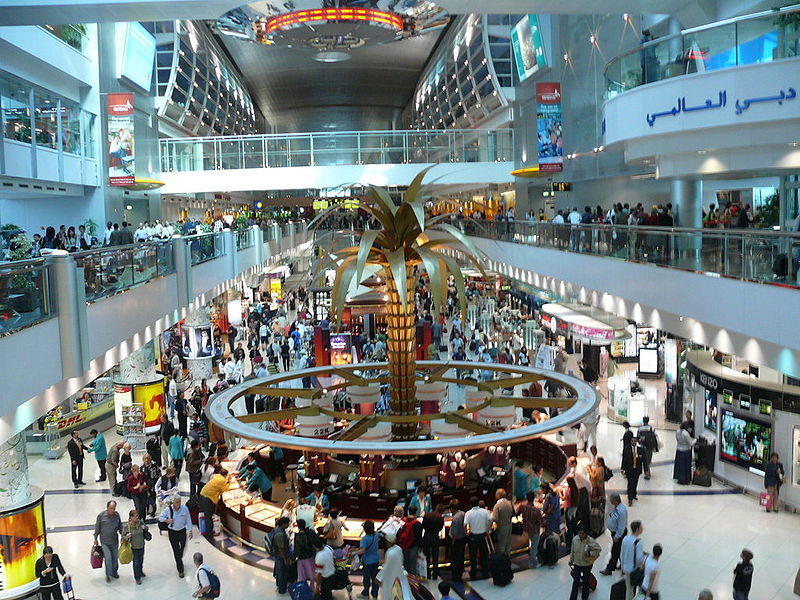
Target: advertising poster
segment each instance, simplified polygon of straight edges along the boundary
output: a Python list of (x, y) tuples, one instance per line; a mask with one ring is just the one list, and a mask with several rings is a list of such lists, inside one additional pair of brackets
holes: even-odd
[(717, 413), (718, 409), (717, 404), (717, 393), (707, 389), (705, 391), (704, 424), (705, 428), (715, 433), (717, 432)]
[(213, 356), (213, 331), (211, 326), (195, 327), (183, 326), (183, 341), (182, 345), (184, 358), (189, 359), (209, 358)]
[(35, 504), (15, 513), (0, 517), (0, 598), (13, 598), (24, 593), (26, 589), (30, 590), (38, 587), (38, 580), (35, 576), (35, 562), (42, 555), (45, 545), (45, 531), (42, 501), (38, 500)]
[(123, 186), (132, 185), (135, 181), (134, 146), (134, 121), (133, 94), (129, 93), (108, 94), (107, 102), (108, 158), (108, 168), (109, 184), (113, 186)]
[(131, 405), (133, 401), (133, 386), (129, 384), (119, 384), (115, 383), (114, 386), (115, 422), (117, 434), (121, 435), (123, 430), (122, 425), (123, 421), (122, 412), (123, 408)]
[(282, 283), (281, 279), (277, 278), (271, 278), (269, 282), (269, 286), (270, 294), (274, 301), (282, 300), (283, 296), (282, 291)]
[(563, 152), (562, 129), (561, 98), (560, 83), (554, 82), (536, 83), (537, 113), (538, 163), (541, 172), (563, 172)]
[(144, 409), (145, 427), (145, 434), (154, 433), (160, 427), (160, 416), (165, 413), (164, 381), (161, 380), (156, 382), (137, 385), (134, 388), (134, 392), (133, 401), (143, 405)]
[(330, 364), (335, 366), (338, 365), (352, 364), (351, 341), (351, 334), (347, 333), (345, 334), (331, 334), (330, 339), (331, 359)]
[(543, 44), (537, 16), (532, 13), (522, 18), (511, 31), (511, 38), (517, 72), (519, 81), (522, 82), (542, 68), (546, 66), (546, 62)]

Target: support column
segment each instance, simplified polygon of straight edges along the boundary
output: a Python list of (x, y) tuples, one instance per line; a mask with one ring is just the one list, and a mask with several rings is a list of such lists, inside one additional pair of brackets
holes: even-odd
[[(702, 180), (675, 179), (671, 181), (671, 202), (673, 206), (673, 213), (676, 226), (690, 228), (702, 229)], [(702, 246), (702, 238), (700, 234), (683, 234), (676, 239), (676, 256), (678, 260), (699, 263)]]
[(28, 465), (25, 442), (25, 432), (14, 435), (0, 446), (0, 488), (3, 492), (0, 496), (0, 516), (3, 510), (25, 503), (30, 497)]
[[(206, 379), (210, 382), (213, 378), (213, 366), (212, 355), (205, 356), (206, 353), (201, 350), (198, 346), (201, 351), (186, 357), (186, 361), (188, 373), (188, 377), (193, 383), (193, 385), (200, 385), (201, 379)], [(208, 331), (210, 337), (210, 332), (213, 331), (210, 319), (211, 308), (207, 306), (202, 306), (188, 314), (184, 322), (185, 335), (198, 339), (202, 340), (203, 332)]]
[(258, 225), (252, 225), (252, 231), (256, 252), (256, 265), (262, 265), (266, 259), (266, 255), (264, 245), (264, 237), (263, 232)]
[(191, 303), (192, 297), (192, 288), (191, 257), (189, 247), (187, 243), (180, 235), (176, 234), (172, 238), (173, 250), (173, 255), (176, 273), (177, 295), (177, 303), (179, 308), (187, 307)]
[(62, 378), (80, 377), (88, 368), (89, 363), (88, 350), (88, 331), (86, 307), (84, 274), (77, 266), (74, 258), (65, 251), (57, 250), (47, 257), (47, 263), (50, 267), (52, 289), (58, 314)]
[(227, 258), (228, 274), (227, 280), (235, 278), (238, 273), (238, 251), (236, 243), (236, 238), (232, 229), (224, 229), (221, 234), (222, 236), (224, 247), (224, 252)]

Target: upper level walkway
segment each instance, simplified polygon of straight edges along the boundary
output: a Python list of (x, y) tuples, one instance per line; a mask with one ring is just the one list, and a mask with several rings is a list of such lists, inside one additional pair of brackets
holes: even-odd
[(292, 252), (311, 238), (305, 222), (273, 226), (264, 230), (257, 228), (176, 238), (169, 240), (52, 256), (45, 259), (0, 264), (0, 355), (5, 363), (0, 381), (4, 392), (0, 402), (0, 441), (21, 430), (58, 403), (117, 364), (123, 358), (184, 318), (191, 309), (210, 301), (233, 286), (261, 272), (264, 266), (279, 260), (287, 260)]
[[(800, 376), (800, 321), (794, 317), (800, 313), (796, 260), (800, 250), (800, 234), (747, 229), (694, 229), (616, 226), (596, 224), (560, 225), (549, 223), (499, 222), (466, 223), (462, 226), (485, 255), (492, 270), (569, 299), (589, 304), (640, 322), (645, 322), (686, 339), (744, 357), (796, 377)], [(786, 275), (776, 276), (772, 267), (786, 265)]]
[(416, 174), (425, 166), (440, 164), (432, 174), (438, 184), (476, 184), (513, 182), (513, 131), (509, 129), (492, 130), (432, 130), (302, 133), (161, 140), (162, 193), (191, 193), (219, 191), (281, 190), (336, 187), (352, 184), (373, 184), (387, 186), (402, 186), (410, 184)]

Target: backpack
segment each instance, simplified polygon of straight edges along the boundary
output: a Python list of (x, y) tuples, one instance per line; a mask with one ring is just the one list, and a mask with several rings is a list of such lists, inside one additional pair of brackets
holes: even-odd
[[(210, 590), (204, 594), (204, 597), (215, 598), (220, 597), (221, 586), (220, 581), (217, 575), (213, 571), (206, 568), (201, 568), (208, 575)], [(198, 573), (198, 584), (200, 583)]]
[(604, 466), (604, 481), (608, 482), (613, 476), (613, 470), (608, 467), (609, 466)]
[(413, 528), (414, 520), (406, 520), (397, 533), (396, 543), (404, 550), (409, 549), (416, 542)]
[(646, 449), (657, 450), (658, 448), (658, 443), (656, 434), (654, 430), (650, 429), (638, 432), (639, 437), (642, 438), (643, 445)]

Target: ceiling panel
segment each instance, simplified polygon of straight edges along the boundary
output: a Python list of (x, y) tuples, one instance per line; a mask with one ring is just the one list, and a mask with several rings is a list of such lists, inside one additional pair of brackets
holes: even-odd
[(245, 42), (225, 36), (220, 37), (222, 42), (241, 71), (253, 99), (269, 122), (282, 132), (319, 131), (329, 130), (338, 131), (390, 128), (393, 120), (398, 117), (412, 95), (421, 71), (438, 39), (440, 32), (432, 33), (380, 46), (364, 47), (350, 51), (352, 59), (338, 63), (322, 63), (312, 60), (317, 51), (306, 48), (284, 48)]

